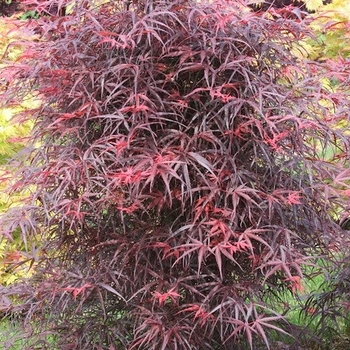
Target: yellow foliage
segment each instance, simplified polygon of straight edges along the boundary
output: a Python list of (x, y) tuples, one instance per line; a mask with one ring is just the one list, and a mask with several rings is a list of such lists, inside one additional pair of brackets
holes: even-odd
[[(3, 61), (15, 61), (22, 52), (23, 50), (21, 43), (20, 45), (21, 40), (26, 39), (30, 39), (29, 35), (24, 33), (20, 28), (22, 24), (20, 22), (3, 18), (2, 18), (0, 22), (0, 56)], [(4, 66), (5, 62), (1, 62), (0, 67)]]
[(345, 58), (350, 57), (350, 33), (349, 29), (350, 25), (350, 0), (334, 0), (329, 4), (325, 5), (318, 8), (313, 20), (311, 27), (315, 32), (317, 36), (317, 40), (308, 42), (308, 46), (313, 48), (308, 54), (308, 57), (313, 60), (321, 59), (331, 59), (341, 57)]
[[(18, 113), (25, 109), (34, 108), (38, 105), (38, 101), (31, 96), (27, 96), (24, 100), (15, 107), (11, 107), (4, 106), (0, 107), (0, 216), (11, 207), (19, 206), (23, 198), (28, 194), (24, 193), (9, 194), (6, 189), (12, 180), (12, 176), (11, 169), (8, 164), (9, 159), (24, 146), (33, 124), (30, 121), (20, 124), (13, 121), (13, 117)], [(23, 276), (28, 276), (29, 272), (29, 262), (24, 261), (28, 258), (24, 257), (25, 245), (18, 233), (17, 237), (13, 237), (13, 242), (0, 236), (0, 284), (7, 285), (14, 282), (19, 278)], [(16, 60), (23, 51), (21, 40), (31, 40), (30, 36), (21, 31), (21, 22), (2, 18), (0, 22), (0, 69), (11, 62)]]
[(8, 285), (16, 281), (23, 276), (29, 277), (32, 272), (30, 268), (31, 261), (25, 261), (27, 260), (19, 248), (22, 247), (23, 244), (19, 238), (16, 239), (15, 244), (3, 238), (0, 242), (0, 285)]
[(309, 11), (313, 11), (317, 10), (323, 5), (323, 1), (321, 0), (305, 0), (305, 3), (306, 7)]

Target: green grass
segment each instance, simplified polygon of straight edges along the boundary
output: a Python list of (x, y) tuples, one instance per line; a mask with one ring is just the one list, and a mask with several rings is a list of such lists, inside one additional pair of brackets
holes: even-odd
[(24, 332), (19, 332), (19, 327), (16, 327), (16, 324), (12, 324), (8, 319), (4, 318), (0, 321), (0, 343), (4, 347), (0, 349), (3, 350), (23, 350), (24, 346), (24, 343), (23, 338)]
[[(285, 312), (285, 318), (298, 329), (305, 329), (310, 334), (303, 338), (300, 332), (300, 337), (296, 336), (297, 340), (302, 341), (306, 339), (306, 343), (304, 347), (309, 350), (318, 350), (322, 349), (333, 350), (346, 350), (350, 349), (350, 311), (346, 314), (340, 315), (334, 319), (328, 315), (324, 316), (317, 314), (312, 306), (306, 308), (306, 303), (311, 295), (315, 295), (329, 292), (333, 286), (332, 285), (333, 279), (326, 278), (326, 275), (320, 272), (316, 273), (314, 267), (305, 267), (305, 275), (310, 277), (306, 278), (303, 285), (305, 288), (302, 293), (292, 293), (287, 291), (283, 294), (276, 295), (278, 300), (276, 304), (284, 305), (284, 307), (276, 310), (282, 313)], [(282, 341), (286, 343), (293, 343), (295, 339), (282, 336)], [(317, 345), (316, 337), (320, 337), (321, 343)], [(317, 263), (321, 266), (325, 263), (320, 259)], [(322, 323), (326, 330), (320, 331)]]
[[(21, 350), (28, 349), (32, 350), (39, 349), (59, 350), (55, 345), (54, 336), (43, 333), (38, 333), (33, 335), (31, 324), (31, 326), (28, 326), (28, 330), (24, 330), (21, 325), (17, 322), (10, 321), (8, 318), (4, 317), (4, 318), (0, 320), (0, 350)], [(33, 328), (35, 334), (35, 324)], [(47, 344), (49, 344), (50, 348), (47, 348)], [(36, 344), (32, 346), (31, 344)]]

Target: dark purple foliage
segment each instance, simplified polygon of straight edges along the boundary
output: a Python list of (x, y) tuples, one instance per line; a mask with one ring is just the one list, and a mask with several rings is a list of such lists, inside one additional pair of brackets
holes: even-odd
[[(346, 111), (347, 96), (340, 89), (347, 84), (347, 69), (330, 71), (319, 64), (306, 62), (291, 54), (301, 49), (298, 42), (309, 35), (304, 23), (284, 16), (286, 9), (275, 9), (273, 15), (253, 13), (240, 1), (210, 1), (146, 1), (110, 2), (99, 6), (80, 1), (65, 17), (43, 17), (36, 22), (43, 38), (33, 43), (7, 76), (9, 87), (3, 98), (18, 97), (31, 90), (41, 97), (42, 105), (30, 114), (36, 121), (33, 138), (37, 145), (18, 177), (17, 190), (31, 186), (31, 200), (14, 216), (10, 212), (3, 220), (3, 234), (9, 236), (18, 225), (25, 239), (40, 238), (42, 246), (33, 258), (37, 268), (32, 279), (7, 291), (17, 296), (11, 312), (22, 312), (38, 334), (52, 334), (56, 337), (28, 337), (28, 347), (52, 348), (55, 341), (59, 349), (231, 349), (245, 341), (251, 347), (261, 341), (268, 346), (270, 333), (282, 332), (287, 324), (275, 305), (279, 291), (301, 291), (302, 267), (313, 253), (322, 254), (337, 244), (341, 230), (334, 220), (348, 195), (348, 139), (339, 127), (348, 122)], [(340, 84), (337, 92), (319, 82), (331, 76)], [(58, 12), (67, 4), (62, 0), (56, 4)], [(40, 2), (40, 10), (45, 12), (45, 2)]]
[(3, 17), (7, 16), (5, 17), (11, 16), (19, 10), (19, 3), (16, 1), (12, 1), (0, 0), (0, 16)]
[[(280, 8), (289, 7), (289, 12), (293, 14), (293, 9), (292, 7), (298, 8), (304, 11), (307, 11), (306, 1), (290, 0), (267, 0), (263, 1), (251, 1), (250, 7), (256, 11), (264, 11), (269, 10), (272, 8)], [(332, 0), (323, 0), (322, 2), (324, 5), (332, 2)], [(314, 11), (310, 11), (308, 12), (312, 12)]]

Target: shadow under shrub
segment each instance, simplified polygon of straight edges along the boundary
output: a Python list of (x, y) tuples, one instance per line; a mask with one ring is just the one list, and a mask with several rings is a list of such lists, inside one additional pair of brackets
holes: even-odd
[(230, 349), (240, 345), (253, 347), (263, 341), (268, 347), (270, 333), (282, 333), (291, 329), (274, 303), (274, 293), (289, 290), (296, 292), (302, 288), (302, 267), (314, 253), (320, 254), (336, 243), (342, 231), (333, 219), (341, 209), (347, 192), (348, 140), (340, 126), (348, 123), (345, 111), (348, 96), (341, 90), (347, 83), (346, 66), (338, 76), (337, 92), (323, 82), (336, 72), (314, 62), (307, 62), (292, 53), (303, 49), (299, 41), (309, 35), (305, 23), (285, 18), (286, 9), (254, 15), (242, 2), (214, 1), (208, 4), (189, 1), (147, 1), (141, 2), (108, 2), (100, 6), (78, 1), (66, 17), (43, 17), (36, 20), (43, 36), (7, 72), (9, 87), (3, 97), (5, 102), (31, 91), (43, 101), (39, 108), (21, 114), (19, 118), (36, 118), (32, 141), (37, 145), (20, 173), (14, 190), (33, 188), (32, 196), (20, 211), (8, 213), (2, 220), (2, 232), (7, 238), (18, 225), (24, 238), (42, 236), (42, 246), (32, 258), (37, 265), (33, 278), (2, 291), (15, 300), (7, 312), (22, 315), (24, 326), (32, 326), (32, 335), (27, 336), (27, 348), (58, 349)]

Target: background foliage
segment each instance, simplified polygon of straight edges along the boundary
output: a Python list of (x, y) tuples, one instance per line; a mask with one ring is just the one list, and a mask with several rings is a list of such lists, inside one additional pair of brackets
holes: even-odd
[(315, 31), (317, 38), (316, 42), (312, 42), (312, 47), (309, 51), (309, 57), (314, 60), (319, 60), (348, 58), (350, 53), (350, 46), (349, 25), (350, 1), (334, 0), (331, 3), (321, 7), (315, 16), (315, 20), (313, 21), (311, 26)]
[[(32, 125), (30, 121), (19, 123), (13, 121), (14, 115), (18, 114), (22, 111), (31, 108), (36, 103), (28, 94), (25, 98), (12, 104), (8, 103), (0, 108), (0, 211), (0, 215), (7, 211), (11, 207), (18, 207), (27, 191), (15, 194), (10, 194), (7, 190), (11, 183), (13, 175), (17, 170), (18, 162), (10, 161), (26, 144)], [(15, 281), (20, 277), (27, 274), (28, 266), (25, 264), (16, 265), (23, 261), (26, 249), (29, 246), (24, 243), (18, 233), (9, 240), (2, 237), (0, 244), (0, 284), (6, 285)], [(21, 41), (31, 39), (26, 33), (21, 30), (22, 23), (11, 20), (2, 18), (0, 24), (0, 58), (1, 56), (0, 68), (4, 68), (16, 61), (23, 51)], [(2, 85), (2, 92), (6, 91), (7, 85), (6, 83)]]

